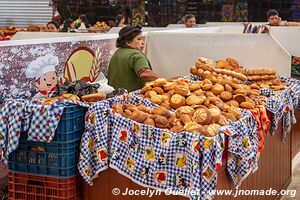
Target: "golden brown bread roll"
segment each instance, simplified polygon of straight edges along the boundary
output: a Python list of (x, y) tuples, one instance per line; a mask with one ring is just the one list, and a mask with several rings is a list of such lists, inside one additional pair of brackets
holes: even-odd
[(207, 107), (203, 106), (199, 106), (195, 111), (193, 114), (192, 119), (193, 121), (198, 123), (202, 125), (206, 125), (210, 123), (211, 121), (211, 116), (209, 110), (208, 111)]
[(239, 107), (239, 103), (238, 102), (234, 100), (229, 100), (231, 101), (226, 102), (227, 105), (235, 107)]
[(176, 110), (176, 116), (179, 117), (180, 117), (181, 114), (187, 114), (191, 116), (194, 112), (194, 109), (192, 107), (188, 106), (183, 106), (179, 108)]
[(201, 133), (206, 132), (205, 128), (199, 124), (195, 122), (189, 122), (191, 123), (187, 123), (184, 127), (184, 130), (188, 132), (190, 132), (198, 134), (203, 134)]
[(155, 80), (153, 84), (153, 87), (158, 87), (166, 85), (168, 82), (165, 78), (159, 78)]
[(202, 85), (201, 88), (206, 91), (208, 91), (212, 89), (213, 85), (210, 83), (209, 83)]
[(173, 127), (169, 130), (172, 132), (183, 132), (184, 130), (184, 126), (182, 125), (177, 125)]
[(252, 103), (248, 102), (242, 102), (240, 105), (241, 108), (250, 109), (252, 109), (256, 106)]
[(189, 89), (191, 92), (201, 89), (201, 87), (203, 83), (201, 82), (202, 83), (198, 82), (195, 82), (197, 83), (192, 83), (189, 85)]
[(247, 91), (243, 89), (238, 89), (234, 91), (234, 93), (235, 95), (240, 94), (246, 95), (247, 93)]
[(152, 118), (148, 117), (144, 122), (144, 124), (151, 126), (154, 126), (155, 128), (155, 122)]
[(192, 96), (187, 97), (186, 102), (187, 105), (198, 105), (202, 104), (205, 100), (205, 98), (198, 96), (194, 95), (190, 95)]
[(256, 89), (259, 90), (260, 89), (259, 85), (255, 84), (251, 84), (250, 86), (252, 89)]
[(197, 75), (197, 72), (198, 68), (194, 66), (193, 65), (190, 69), (190, 73), (194, 75)]
[(215, 123), (208, 125), (206, 129), (208, 134), (209, 135), (205, 135), (205, 136), (210, 137), (212, 137), (218, 134), (219, 130), (220, 127), (222, 127), (218, 124)]
[(195, 91), (191, 94), (193, 94), (197, 96), (202, 96), (206, 93), (201, 89)]
[(147, 91), (152, 90), (152, 86), (145, 86), (141, 89), (140, 93), (144, 95)]
[(152, 89), (158, 93), (156, 94), (163, 94), (164, 92), (164, 90), (160, 87), (155, 87)]
[(182, 114), (180, 115), (180, 119), (184, 125), (185, 124), (192, 122), (192, 119), (190, 115), (186, 114)]
[(221, 114), (227, 119), (233, 122), (237, 121), (237, 120), (233, 114), (231, 113), (222, 112)]
[(159, 105), (169, 110), (172, 110), (172, 107), (170, 105), (169, 100), (167, 101), (165, 101)]
[(134, 111), (131, 116), (130, 119), (131, 119), (137, 122), (142, 123), (147, 119), (150, 115), (141, 111), (137, 110), (138, 111)]
[(164, 91), (167, 91), (165, 92), (172, 90), (174, 90), (176, 88), (177, 84), (174, 82), (169, 82), (163, 86)]
[(157, 104), (161, 104), (164, 100), (165, 99), (161, 96), (163, 95), (153, 95), (153, 97), (152, 95), (150, 99), (153, 103)]
[(234, 115), (237, 120), (239, 120), (242, 116), (242, 114), (239, 108), (234, 107), (230, 107), (228, 110), (228, 113), (232, 113)]
[(206, 71), (211, 71), (211, 73), (214, 69), (212, 68), (214, 67), (208, 64), (203, 63), (202, 61), (198, 60), (195, 65), (196, 67), (202, 69)]
[(242, 94), (238, 94), (234, 96), (233, 100), (234, 100), (240, 104), (241, 104), (241, 103), (246, 101), (246, 96)]
[(150, 118), (154, 119), (156, 127), (161, 128), (166, 128), (168, 127), (168, 123), (169, 121), (166, 117), (158, 115), (152, 115), (152, 117)]
[(228, 67), (230, 64), (226, 61), (222, 60), (218, 60), (217, 62), (216, 60), (216, 68), (223, 69), (226, 67)]
[(45, 99), (42, 103), (44, 105), (50, 105), (56, 102), (57, 101), (59, 100), (56, 98), (49, 98)]
[(220, 98), (224, 101), (228, 101), (232, 99), (233, 97), (232, 93), (227, 91), (225, 91), (220, 94)]
[(216, 108), (212, 108), (208, 109), (211, 115), (211, 123), (215, 123), (219, 121), (220, 120), (221, 112), (219, 108), (215, 107)]
[(181, 95), (182, 96), (187, 96), (191, 94), (190, 90), (189, 89), (189, 88), (178, 86), (177, 88), (176, 86), (174, 93), (177, 94)]
[(180, 107), (185, 105), (185, 98), (182, 96), (178, 94), (175, 94), (171, 97), (170, 102), (171, 107), (175, 108), (176, 109)]
[(213, 94), (218, 95), (222, 93), (222, 91), (223, 93), (225, 89), (223, 85), (217, 83), (217, 84), (214, 85), (211, 90)]
[[(106, 94), (104, 93), (94, 93), (96, 94), (91, 94), (82, 96), (81, 99), (85, 102), (95, 102), (103, 100), (106, 98)], [(77, 100), (79, 99), (77, 96), (72, 98), (76, 98), (73, 100)], [(75, 96), (74, 94), (73, 96)]]
[(128, 109), (132, 112), (140, 110), (137, 108), (137, 106), (130, 104), (123, 104), (123, 109)]
[(270, 68), (259, 68), (255, 69), (252, 69), (247, 72), (248, 77), (250, 75), (275, 75), (276, 73), (276, 71)]
[(131, 117), (133, 113), (133, 112), (128, 109), (125, 109), (123, 113), (122, 114), (123, 116), (127, 118), (131, 118)]
[(174, 94), (174, 90), (172, 90), (174, 89), (170, 90), (166, 93), (169, 94), (171, 96), (175, 95)]
[(151, 114), (165, 116), (163, 117), (170, 118), (171, 116), (171, 114), (169, 110), (161, 106), (154, 108), (151, 110)]

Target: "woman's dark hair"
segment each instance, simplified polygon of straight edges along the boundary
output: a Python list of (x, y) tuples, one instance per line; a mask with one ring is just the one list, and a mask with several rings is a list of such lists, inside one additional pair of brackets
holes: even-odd
[(64, 21), (64, 25), (62, 31), (63, 32), (68, 32), (68, 30), (71, 26), (71, 24), (72, 24), (74, 20), (71, 18), (69, 18)]
[(195, 15), (191, 14), (186, 14), (183, 18), (185, 23), (190, 19), (192, 18), (196, 18)]
[(60, 27), (60, 26), (59, 22), (53, 20), (53, 21), (48, 22), (46, 26), (48, 26), (49, 24), (53, 24), (58, 30)]
[(279, 14), (277, 10), (273, 9), (272, 9), (268, 11), (267, 14), (267, 19), (268, 19), (272, 16), (277, 16), (275, 15), (279, 16)]
[(138, 25), (136, 26), (129, 26), (122, 28), (119, 32), (119, 38), (117, 39), (116, 46), (118, 48), (123, 47), (128, 47), (128, 44), (127, 46), (126, 42), (130, 42), (138, 35), (142, 33), (141, 28), (142, 30), (142, 26)]
[(115, 23), (116, 26), (118, 26), (120, 22), (124, 17), (125, 19), (125, 16), (121, 15), (117, 15)]
[(81, 14), (79, 17), (80, 21), (81, 19), (83, 23), (88, 22), (88, 20), (86, 16), (87, 15)]

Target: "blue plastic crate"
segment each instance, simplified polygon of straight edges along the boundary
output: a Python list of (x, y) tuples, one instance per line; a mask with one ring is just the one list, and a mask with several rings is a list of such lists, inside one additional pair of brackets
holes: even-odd
[(48, 176), (62, 177), (65, 178), (73, 176), (77, 173), (77, 164), (79, 157), (79, 150), (80, 140), (76, 140), (68, 142), (53, 142), (49, 143), (29, 142), (24, 143), (20, 142), (18, 147), (15, 151), (10, 154), (9, 159), (9, 170), (17, 172), (27, 173)]

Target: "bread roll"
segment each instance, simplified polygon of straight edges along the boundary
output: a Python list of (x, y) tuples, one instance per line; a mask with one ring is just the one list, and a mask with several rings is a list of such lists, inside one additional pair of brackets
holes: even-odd
[(211, 121), (211, 116), (209, 110), (208, 111), (207, 107), (203, 106), (199, 106), (195, 111), (192, 117), (192, 119), (193, 121), (198, 123), (202, 125), (206, 125), (210, 123)]
[[(106, 94), (104, 93), (94, 93), (96, 94), (91, 94), (82, 96), (81, 99), (85, 102), (95, 102), (103, 100), (106, 98)], [(77, 98), (76, 99), (77, 101)]]
[(176, 109), (180, 107), (185, 105), (185, 98), (182, 96), (178, 94), (175, 94), (171, 97), (170, 102), (171, 107)]

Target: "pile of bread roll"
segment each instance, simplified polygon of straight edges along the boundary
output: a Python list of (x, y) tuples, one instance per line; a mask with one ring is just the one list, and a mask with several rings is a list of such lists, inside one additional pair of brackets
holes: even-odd
[(51, 98), (47, 98), (43, 100), (42, 104), (45, 105), (50, 105), (58, 101), (65, 100), (73, 100), (80, 101), (80, 98), (77, 96), (73, 94), (67, 93), (65, 94), (63, 94), (63, 95)]
[(255, 69), (252, 69), (248, 71), (247, 70), (247, 74), (248, 80), (257, 85), (261, 88), (270, 88), (276, 91), (280, 91), (286, 89), (289, 85), (288, 83), (284, 82), (281, 78), (277, 78), (277, 75), (275, 70), (268, 68), (259, 68)]
[(99, 101), (106, 99), (106, 94), (104, 93), (98, 93), (85, 95), (81, 97), (81, 98), (76, 95), (69, 93), (65, 93), (67, 94), (63, 94), (63, 95), (51, 98), (47, 98), (44, 100), (43, 100), (42, 104), (46, 105), (50, 105), (58, 101), (65, 100), (70, 100), (83, 101), (83, 102), (91, 105), (92, 104)]
[(195, 64), (195, 66), (191, 67), (191, 68), (190, 72), (195, 75), (205, 78), (209, 75), (214, 75), (212, 76), (228, 79), (236, 83), (242, 83), (246, 81), (247, 81), (246, 71), (240, 66), (238, 64), (235, 60), (231, 58), (227, 58), (226, 61), (221, 60), (217, 61), (216, 62), (216, 67), (214, 67), (214, 65), (213, 61), (208, 59), (203, 58), (199, 58)]
[[(218, 132), (220, 127), (227, 124), (227, 121), (225, 117), (221, 115), (221, 111), (217, 107), (213, 107), (209, 109), (204, 106), (200, 106), (193, 108), (189, 106), (184, 106), (177, 109), (175, 113), (170, 111), (164, 107), (160, 106), (151, 109), (142, 105), (122, 104), (116, 104), (113, 106), (113, 110), (127, 118), (134, 120), (134, 121), (158, 128), (167, 129), (173, 132), (181, 132), (185, 131), (194, 133), (209, 137), (215, 136)], [(241, 115), (239, 111), (236, 110), (231, 112), (233, 112), (237, 115)]]

